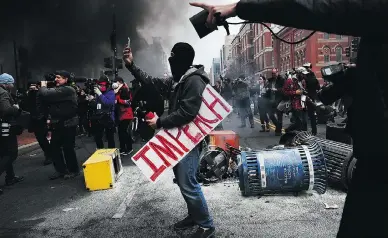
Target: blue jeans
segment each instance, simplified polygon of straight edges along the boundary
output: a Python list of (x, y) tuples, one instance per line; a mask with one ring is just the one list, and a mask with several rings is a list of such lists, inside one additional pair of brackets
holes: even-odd
[(209, 228), (213, 227), (213, 221), (209, 213), (207, 204), (203, 194), (200, 186), (196, 178), (196, 174), (199, 164), (199, 158), (200, 154), (198, 145), (193, 150), (182, 159), (173, 169), (177, 183), (186, 202), (188, 210), (189, 217), (197, 224), (201, 227), (205, 228)]

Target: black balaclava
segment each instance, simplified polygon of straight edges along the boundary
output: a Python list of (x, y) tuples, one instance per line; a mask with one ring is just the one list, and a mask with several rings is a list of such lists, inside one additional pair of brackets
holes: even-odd
[(195, 52), (193, 48), (190, 44), (182, 42), (180, 42), (175, 44), (171, 51), (171, 55), (168, 60), (169, 60), (171, 71), (174, 79), (177, 83), (192, 65), (195, 56)]

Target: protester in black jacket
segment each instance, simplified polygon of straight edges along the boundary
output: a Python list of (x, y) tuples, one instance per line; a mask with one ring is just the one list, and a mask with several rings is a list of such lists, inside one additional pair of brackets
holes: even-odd
[(48, 165), (52, 163), (52, 156), (50, 144), (48, 138), (47, 140), (48, 132), (47, 120), (48, 114), (47, 109), (38, 98), (39, 97), (38, 92), (40, 86), (36, 84), (31, 84), (27, 95), (28, 101), (28, 111), (30, 112), (31, 118), (29, 132), (33, 132), (36, 138), (36, 139), (44, 153), (45, 157), (43, 164)]
[[(148, 85), (153, 84), (157, 87), (165, 98), (169, 98), (169, 108), (168, 115), (159, 118), (156, 116), (147, 122), (155, 128), (162, 128), (169, 129), (183, 126), (193, 121), (200, 109), (202, 102), (202, 94), (209, 80), (204, 70), (203, 66), (192, 66), (195, 54), (194, 50), (191, 45), (184, 43), (177, 43), (173, 47), (169, 61), (173, 77), (169, 79), (153, 78), (138, 68), (133, 62), (133, 58), (130, 48), (124, 49), (124, 60), (126, 66), (135, 77), (143, 83)], [(215, 229), (203, 194), (201, 188), (196, 179), (196, 173), (199, 163), (199, 158), (200, 150), (198, 145), (173, 168), (177, 183), (187, 204), (189, 216), (174, 225), (174, 229), (183, 229), (198, 225), (200, 226), (193, 237), (209, 237), (214, 235)]]
[[(14, 80), (12, 76), (8, 74), (1, 74), (0, 77), (0, 144), (0, 176), (5, 170), (6, 174), (5, 179), (5, 183), (9, 186), (24, 180), (24, 178), (22, 177), (15, 176), (13, 165), (13, 162), (17, 159), (18, 155), (18, 148), (17, 135), (11, 131), (11, 121), (20, 116), (21, 111), (12, 97), (10, 91), (13, 87), (14, 83)], [(4, 193), (0, 188), (0, 194)]]
[(57, 71), (55, 80), (56, 84), (56, 88), (47, 88), (46, 82), (42, 82), (41, 88), (39, 91), (40, 96), (45, 104), (49, 106), (50, 123), (52, 128), (51, 142), (51, 146), (54, 166), (56, 171), (50, 178), (52, 180), (60, 178), (68, 179), (77, 176), (79, 173), (79, 167), (75, 151), (75, 146), (76, 128), (79, 122), (77, 113), (78, 109), (77, 96), (75, 89), (70, 84), (70, 80), (71, 76), (69, 72), (65, 71)]
[[(357, 167), (347, 196), (340, 228), (337, 237), (388, 237), (388, 226), (386, 226), (386, 209), (383, 209), (388, 193), (386, 183), (385, 166), (380, 166), (386, 161), (388, 140), (388, 119), (386, 109), (383, 104), (388, 105), (388, 81), (385, 68), (388, 64), (388, 47), (388, 31), (373, 26), (377, 23), (387, 23), (388, 2), (383, 0), (370, 1), (352, 0), (338, 0), (334, 1), (320, 0), (308, 0), (304, 1), (292, 0), (242, 0), (237, 3), (221, 6), (211, 6), (197, 2), (191, 5), (202, 7), (211, 13), (207, 23), (209, 27), (213, 27), (215, 22), (214, 14), (219, 11), (222, 17), (227, 18), (237, 16), (243, 19), (258, 22), (268, 22), (285, 26), (334, 33), (340, 35), (349, 35), (361, 37), (358, 53), (356, 73), (351, 81), (352, 87), (344, 87), (343, 94), (347, 90), (353, 97), (353, 102), (351, 114), (348, 110), (349, 124), (354, 146), (354, 153), (357, 160)], [(379, 133), (364, 124), (370, 120), (381, 129)], [(374, 191), (374, 195), (370, 196), (370, 191)], [(364, 113), (367, 106), (368, 113)]]

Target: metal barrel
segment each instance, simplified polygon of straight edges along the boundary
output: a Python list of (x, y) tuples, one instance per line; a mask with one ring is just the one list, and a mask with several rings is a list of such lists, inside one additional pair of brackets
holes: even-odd
[(340, 186), (344, 189), (347, 189), (350, 184), (351, 179), (354, 169), (356, 161), (357, 161), (353, 154), (353, 147), (347, 144), (325, 139), (314, 136), (308, 132), (303, 132), (297, 133), (292, 142), (305, 142), (312, 143), (316, 142), (320, 145), (324, 154), (326, 162), (328, 174), (328, 182), (335, 186)]
[(326, 166), (322, 150), (316, 142), (311, 144), (290, 148), (272, 150), (250, 151), (243, 151), (239, 157), (239, 184), (240, 190), (243, 196), (247, 196), (304, 191), (310, 190), (314, 190), (321, 194), (326, 193), (327, 183), (327, 175)]

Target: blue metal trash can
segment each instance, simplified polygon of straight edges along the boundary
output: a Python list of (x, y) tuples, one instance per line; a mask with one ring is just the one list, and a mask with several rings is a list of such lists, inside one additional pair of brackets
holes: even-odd
[(322, 150), (317, 143), (311, 143), (310, 145), (306, 145), (290, 148), (271, 150), (266, 150), (247, 152), (245, 151), (241, 152), (239, 164), (239, 184), (242, 195), (247, 196), (271, 194), (278, 193), (299, 192), (303, 191), (314, 190), (321, 194), (326, 193), (327, 183), (327, 175), (326, 166)]

